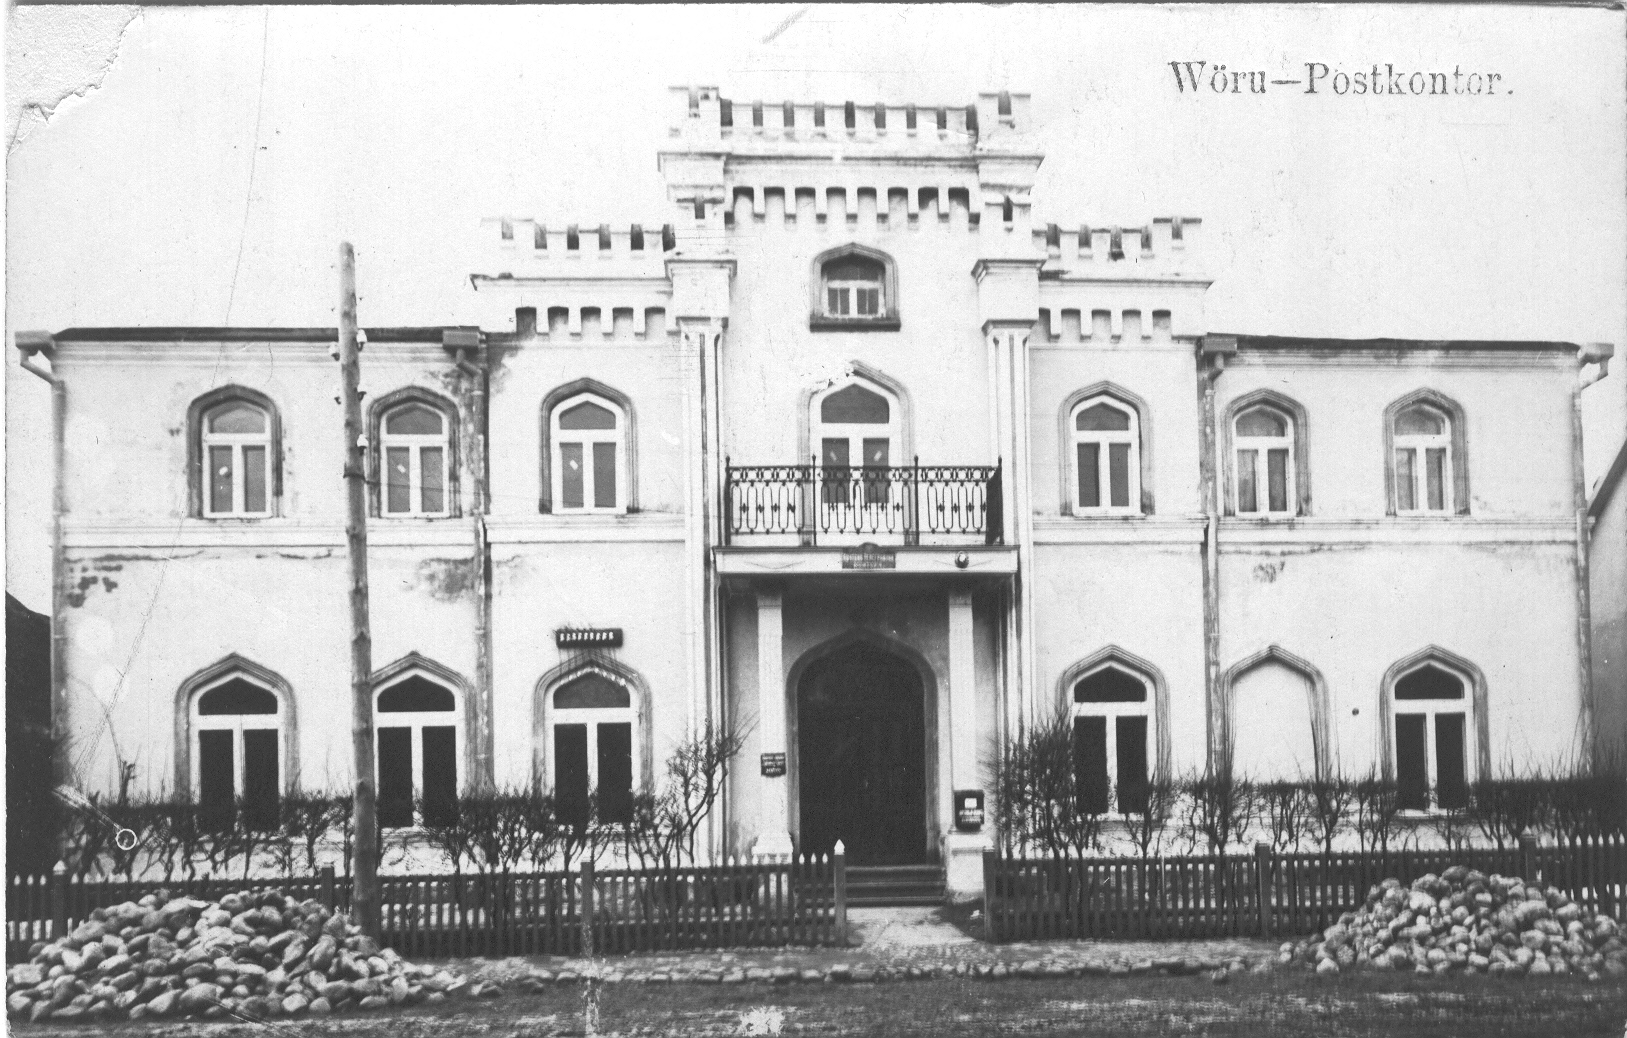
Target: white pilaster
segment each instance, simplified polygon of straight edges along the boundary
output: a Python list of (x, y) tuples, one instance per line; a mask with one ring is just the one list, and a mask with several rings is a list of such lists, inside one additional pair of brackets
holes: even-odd
[[(979, 739), (974, 650), (972, 596), (969, 590), (955, 589), (948, 594), (948, 680), (951, 792), (982, 789), (984, 784), (978, 753)], [(944, 843), (947, 887), (953, 897), (976, 897), (983, 890), (982, 853), (989, 845), (988, 825), (980, 832), (962, 832), (955, 828), (955, 812), (959, 805), (952, 798)]]
[[(758, 711), (757, 728), (761, 753), (785, 753), (787, 731), (785, 678), (783, 667), (783, 598), (780, 588), (762, 588), (757, 591), (758, 631)], [(790, 857), (793, 849), (789, 828), (789, 784), (787, 776), (769, 778), (759, 776), (759, 818), (758, 835), (752, 850), (754, 859)]]

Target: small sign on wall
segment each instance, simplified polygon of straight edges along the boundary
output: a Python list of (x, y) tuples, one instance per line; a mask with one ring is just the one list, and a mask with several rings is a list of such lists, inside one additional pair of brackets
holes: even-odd
[(786, 773), (786, 754), (782, 752), (761, 753), (760, 762), (761, 773), (763, 777), (783, 777)]
[(957, 790), (954, 792), (956, 828), (961, 831), (970, 832), (980, 831), (984, 825), (985, 817), (984, 790)]
[(623, 630), (619, 628), (560, 628), (555, 631), (556, 646), (560, 648), (619, 647), (623, 644)]
[(869, 542), (855, 547), (842, 549), (841, 564), (843, 569), (871, 570), (896, 568), (896, 552), (890, 548), (884, 548)]

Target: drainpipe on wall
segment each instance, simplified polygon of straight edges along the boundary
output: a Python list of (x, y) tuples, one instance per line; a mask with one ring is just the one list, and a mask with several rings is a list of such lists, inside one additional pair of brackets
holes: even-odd
[[(1575, 569), (1577, 608), (1578, 684), (1580, 694), (1579, 729), (1577, 737), (1586, 760), (1591, 762), (1594, 750), (1593, 739), (1594, 703), (1591, 668), (1591, 618), (1588, 498), (1584, 472), (1583, 441), (1582, 391), (1608, 375), (1608, 364), (1614, 353), (1614, 345), (1606, 343), (1588, 343), (1578, 348), (1577, 359), (1579, 377), (1572, 391), (1572, 455), (1573, 505), (1575, 513)], [(1590, 364), (1597, 364), (1597, 370), (1590, 375), (1582, 372)]]
[(445, 329), (442, 333), (443, 348), (456, 353), (455, 368), (467, 379), (475, 435), (473, 439), (474, 457), (468, 468), (473, 475), (473, 506), (476, 591), (476, 650), (475, 683), (484, 708), (477, 712), (472, 741), (476, 764), (472, 778), (476, 786), (489, 787), (494, 783), (494, 700), (492, 614), (492, 563), (486, 520), (489, 509), (489, 406), (490, 368), (481, 333), (471, 329)]
[(66, 751), (67, 725), (65, 604), (66, 572), (63, 527), (66, 508), (64, 471), (66, 400), (65, 383), (51, 371), (39, 366), (35, 359), (41, 353), (54, 364), (54, 337), (44, 332), (17, 332), (15, 343), (20, 352), (20, 366), (51, 385), (52, 413), (52, 453), (53, 487), (51, 540), (51, 572), (52, 582), (50, 655), (51, 727), (53, 742), (57, 749), (53, 756), (53, 784), (69, 784), (72, 780)]
[(1219, 677), (1220, 640), (1218, 539), (1220, 515), (1220, 490), (1217, 477), (1215, 383), (1224, 371), (1226, 359), (1237, 352), (1236, 337), (1210, 335), (1200, 340), (1198, 386), (1202, 410), (1200, 429), (1200, 491), (1205, 517), (1203, 548), (1203, 605), (1205, 696), (1208, 737), (1208, 768), (1212, 773), (1226, 749), (1221, 730), (1225, 720), (1223, 705), (1220, 701)]

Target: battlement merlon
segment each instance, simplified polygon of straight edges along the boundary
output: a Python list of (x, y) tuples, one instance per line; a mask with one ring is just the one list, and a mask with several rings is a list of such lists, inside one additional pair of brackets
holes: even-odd
[(1136, 227), (1108, 227), (1048, 224), (1030, 231), (1034, 249), (1046, 258), (1044, 270), (1063, 275), (1125, 277), (1145, 276), (1151, 269), (1186, 277), (1201, 278), (1201, 218), (1176, 216), (1155, 218), (1147, 225)]
[(716, 86), (676, 86), (669, 89), (670, 116), (669, 135), (674, 151), (725, 153), (741, 157), (799, 157), (888, 155), (961, 155), (1000, 150), (1031, 151), (1030, 94), (1005, 91), (980, 93), (974, 103), (957, 105), (844, 101), (773, 101), (725, 98)]

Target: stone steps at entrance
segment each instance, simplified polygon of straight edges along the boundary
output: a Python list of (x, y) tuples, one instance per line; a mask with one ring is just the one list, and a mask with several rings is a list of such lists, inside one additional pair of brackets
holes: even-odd
[(847, 899), (849, 905), (862, 907), (885, 906), (936, 905), (942, 903), (945, 892), (945, 870), (939, 865), (911, 865), (907, 866), (852, 866), (847, 869)]

